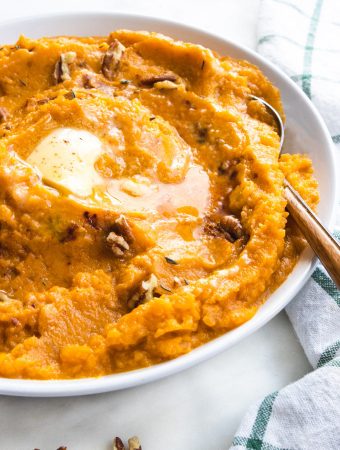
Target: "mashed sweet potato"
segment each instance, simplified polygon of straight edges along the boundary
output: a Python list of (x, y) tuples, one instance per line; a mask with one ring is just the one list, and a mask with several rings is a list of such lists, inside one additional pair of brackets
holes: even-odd
[[(279, 93), (258, 68), (246, 62), (220, 56), (201, 46), (179, 42), (155, 33), (116, 31), (107, 38), (58, 37), (33, 40), (22, 36), (15, 45), (0, 48), (0, 373), (2, 377), (47, 379), (93, 377), (153, 365), (179, 356), (250, 319), (269, 294), (286, 278), (296, 262), (304, 243), (287, 214), (283, 188), (284, 174), (314, 208), (319, 198), (310, 160), (302, 155), (285, 155), (278, 161), (279, 139), (272, 119), (258, 102), (250, 101), (249, 94), (262, 97), (283, 114)], [(54, 150), (38, 152), (44, 139), (61, 139), (65, 130), (83, 140), (84, 131), (96, 138), (98, 155), (88, 176), (76, 152), (68, 152), (69, 139), (54, 142)], [(62, 144), (65, 157), (71, 166), (65, 169), (58, 159), (58, 150)], [(60, 175), (69, 170), (67, 179)]]

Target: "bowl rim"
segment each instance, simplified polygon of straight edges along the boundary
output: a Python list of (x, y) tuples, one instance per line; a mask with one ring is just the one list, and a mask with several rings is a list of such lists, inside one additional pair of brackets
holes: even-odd
[[(84, 378), (68, 380), (39, 380), (0, 378), (0, 394), (4, 395), (34, 397), (53, 397), (87, 395), (123, 389), (143, 384), (163, 378), (179, 372), (211, 358), (222, 351), (230, 347), (257, 330), (278, 314), (301, 289), (309, 278), (316, 264), (316, 259), (310, 249), (306, 249), (292, 272), (293, 274), (303, 258), (306, 266), (299, 281), (292, 285), (288, 283), (290, 276), (274, 292), (282, 291), (281, 301), (277, 301), (265, 315), (256, 315), (246, 323), (195, 349), (189, 353), (169, 361), (145, 368), (94, 378)], [(45, 20), (50, 21), (56, 21), (64, 19), (76, 19), (84, 20), (90, 18), (98, 20), (106, 18), (110, 16), (114, 19), (133, 20), (142, 24), (139, 30), (143, 29), (143, 22), (154, 22), (159, 25), (176, 28), (180, 32), (194, 33), (202, 36), (202, 41), (210, 39), (222, 45), (231, 47), (266, 72), (267, 69), (283, 80), (305, 103), (312, 113), (317, 121), (327, 146), (327, 152), (331, 162), (330, 173), (330, 182), (333, 186), (332, 195), (329, 200), (331, 204), (328, 216), (324, 222), (326, 226), (331, 227), (334, 223), (336, 207), (336, 200), (337, 186), (335, 149), (328, 130), (320, 114), (314, 105), (298, 86), (280, 69), (257, 52), (233, 41), (196, 27), (179, 22), (147, 15), (100, 10), (100, 11), (66, 12), (32, 15), (0, 21), (0, 29), (27, 23)]]

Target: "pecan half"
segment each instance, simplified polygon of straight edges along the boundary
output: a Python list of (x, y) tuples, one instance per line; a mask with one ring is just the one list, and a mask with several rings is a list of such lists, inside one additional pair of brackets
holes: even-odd
[(243, 229), (239, 219), (232, 215), (226, 215), (221, 218), (221, 219), (219, 223), (219, 227), (223, 232), (227, 240), (228, 240), (232, 243), (236, 241), (238, 239), (242, 237), (243, 233)]
[(58, 61), (56, 62), (52, 76), (53, 78), (54, 84), (57, 84), (67, 80), (71, 79), (69, 65), (70, 64), (74, 62), (76, 58), (76, 54), (77, 53), (73, 52), (62, 53)]
[(157, 83), (168, 81), (173, 83), (176, 82), (177, 78), (175, 75), (171, 74), (163, 74), (165, 75), (154, 76), (144, 79), (141, 80), (141, 84), (144, 86), (148, 87), (152, 87)]
[(129, 447), (129, 450), (142, 450), (142, 448), (138, 437), (136, 436), (132, 437), (128, 440)]
[(119, 437), (115, 437), (113, 441), (113, 450), (125, 450), (125, 447), (122, 441)]
[(207, 234), (213, 237), (223, 237), (232, 243), (244, 236), (245, 236), (242, 226), (238, 218), (232, 215), (227, 215), (217, 214), (208, 218), (205, 224), (204, 229)]
[(110, 232), (106, 239), (107, 242), (111, 248), (112, 252), (114, 256), (119, 257), (123, 256), (126, 251), (129, 250), (130, 246), (129, 245), (124, 238), (124, 237), (119, 235), (112, 231), (113, 232)]
[(119, 67), (120, 61), (126, 48), (116, 39), (110, 44), (109, 48), (104, 55), (102, 62), (101, 70), (104, 76), (109, 80), (113, 80)]

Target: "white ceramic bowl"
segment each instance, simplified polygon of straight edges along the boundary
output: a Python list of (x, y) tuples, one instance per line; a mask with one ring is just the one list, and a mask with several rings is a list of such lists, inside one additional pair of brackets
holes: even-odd
[[(320, 195), (319, 215), (327, 227), (332, 223), (335, 207), (336, 180), (334, 151), (330, 137), (322, 118), (303, 92), (285, 75), (281, 71), (259, 55), (232, 42), (194, 28), (154, 18), (114, 13), (75, 13), (27, 18), (0, 24), (0, 44), (13, 44), (21, 34), (34, 38), (45, 36), (68, 35), (105, 35), (113, 30), (121, 28), (140, 30), (156, 31), (181, 40), (201, 44), (222, 54), (248, 60), (260, 67), (272, 82), (280, 89), (287, 117), (285, 149), (295, 152), (304, 152), (309, 154), (313, 161), (316, 177), (319, 183)], [(270, 297), (251, 320), (241, 326), (177, 359), (148, 368), (91, 379), (47, 381), (0, 379), (0, 394), (23, 396), (68, 396), (90, 394), (121, 389), (146, 383), (178, 372), (209, 358), (230, 347), (262, 326), (282, 310), (302, 287), (310, 275), (315, 261), (311, 252), (307, 250), (303, 254), (290, 276)]]

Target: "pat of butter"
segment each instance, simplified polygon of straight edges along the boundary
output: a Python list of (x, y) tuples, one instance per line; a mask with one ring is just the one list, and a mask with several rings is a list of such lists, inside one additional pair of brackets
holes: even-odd
[(94, 165), (97, 159), (103, 153), (103, 144), (96, 136), (87, 131), (68, 128), (58, 128), (42, 140), (29, 156), (26, 161), (39, 170), (45, 182), (59, 188), (63, 189), (81, 197), (91, 196), (93, 187), (101, 183), (102, 179), (96, 170)]

